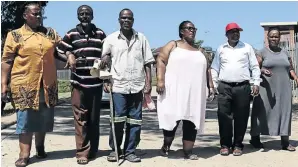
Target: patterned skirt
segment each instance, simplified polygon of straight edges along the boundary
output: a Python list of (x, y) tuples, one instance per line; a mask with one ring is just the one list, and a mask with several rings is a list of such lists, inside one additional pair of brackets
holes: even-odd
[(37, 111), (30, 108), (16, 111), (17, 115), (16, 135), (17, 134), (27, 133), (38, 132), (51, 132), (53, 131), (54, 119), (54, 107), (48, 108), (45, 102), (44, 93), (44, 89), (42, 88), (40, 89), (39, 102), (39, 110)]

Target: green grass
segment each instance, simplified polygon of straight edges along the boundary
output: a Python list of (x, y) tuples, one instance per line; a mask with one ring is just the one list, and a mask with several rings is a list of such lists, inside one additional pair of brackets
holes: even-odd
[(157, 84), (157, 78), (156, 77), (152, 77), (152, 86), (156, 86)]
[(58, 80), (58, 93), (63, 93), (72, 91), (71, 90), (71, 85), (69, 80)]

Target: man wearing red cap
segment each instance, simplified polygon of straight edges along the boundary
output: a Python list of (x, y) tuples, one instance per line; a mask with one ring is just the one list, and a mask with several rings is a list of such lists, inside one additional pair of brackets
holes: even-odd
[[(242, 142), (246, 131), (250, 108), (250, 96), (252, 93), (255, 97), (259, 93), (260, 75), (260, 70), (253, 47), (246, 43), (239, 41), (240, 35), (240, 31), (244, 31), (235, 23), (231, 23), (226, 26), (226, 37), (229, 39), (226, 43), (218, 47), (217, 51), (211, 66), (212, 76), (214, 84), (218, 91), (218, 116), (220, 139), (221, 148), (219, 153), (222, 155), (229, 155), (230, 148), (232, 148), (234, 157), (242, 155), (243, 146)], [(254, 86), (253, 86), (252, 91), (250, 85), (251, 74)], [(233, 131), (233, 119), (234, 121), (234, 132)], [(234, 134), (234, 140), (232, 140)]]

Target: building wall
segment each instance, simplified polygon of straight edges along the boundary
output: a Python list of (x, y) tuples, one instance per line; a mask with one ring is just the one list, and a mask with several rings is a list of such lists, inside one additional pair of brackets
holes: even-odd
[[(290, 47), (293, 47), (294, 45), (294, 41), (295, 27), (293, 26), (279, 26), (281, 30), (281, 42), (288, 41), (290, 41)], [(264, 28), (264, 46), (268, 46), (267, 34), (268, 34), (269, 27), (267, 26), (265, 27)]]
[(57, 70), (59, 70), (64, 69), (64, 68), (66, 64), (66, 62), (63, 62), (59, 60), (55, 60)]
[(295, 29), (294, 26), (292, 26), (288, 29), (290, 29), (290, 36), (289, 34), (290, 38), (290, 48), (294, 48), (295, 44), (294, 37), (295, 33)]
[(264, 27), (264, 46), (268, 46), (268, 42), (267, 37), (269, 27)]

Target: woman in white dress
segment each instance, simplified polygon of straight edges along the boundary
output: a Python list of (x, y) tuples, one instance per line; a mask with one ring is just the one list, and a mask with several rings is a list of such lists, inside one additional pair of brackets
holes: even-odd
[[(188, 159), (194, 160), (198, 159), (197, 155), (193, 154), (192, 151), (196, 137), (197, 132), (202, 133), (204, 128), (206, 103), (206, 99), (209, 93), (214, 92), (213, 85), (211, 79), (211, 75), (208, 71), (206, 58), (194, 45), (195, 38), (197, 30), (192, 22), (188, 21), (183, 21), (179, 27), (179, 36), (181, 39), (177, 41), (171, 41), (162, 48), (157, 58), (157, 94), (158, 92), (157, 108), (159, 123), (159, 128), (163, 129), (164, 141), (161, 151), (162, 155), (167, 156), (170, 149), (171, 144), (174, 139), (175, 133), (180, 121), (183, 120), (183, 147), (185, 158)], [(208, 93), (208, 87), (210, 88)]]

